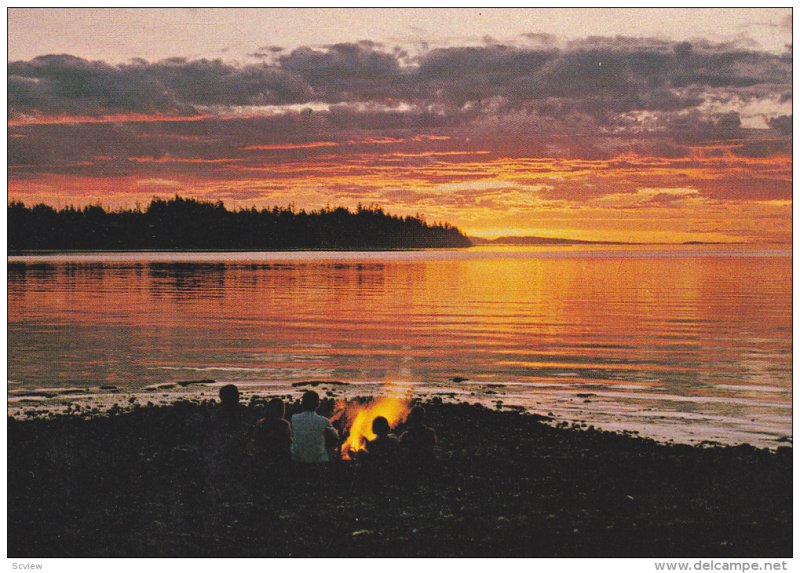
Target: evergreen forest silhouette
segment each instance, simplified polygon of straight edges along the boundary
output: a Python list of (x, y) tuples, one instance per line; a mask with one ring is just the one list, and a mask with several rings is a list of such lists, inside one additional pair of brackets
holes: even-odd
[(403, 217), (387, 214), (378, 206), (360, 207), (354, 212), (342, 207), (308, 212), (291, 207), (285, 208), (228, 210), (221, 201), (213, 202), (176, 197), (167, 200), (154, 198), (146, 209), (137, 208), (108, 211), (97, 205), (75, 208), (71, 206), (58, 210), (44, 203), (29, 207), (15, 200), (8, 205), (8, 247), (10, 251), (35, 250), (199, 250), (354, 249), (448, 248), (471, 246), (471, 241), (458, 229), (448, 224), (428, 224), (420, 217)]

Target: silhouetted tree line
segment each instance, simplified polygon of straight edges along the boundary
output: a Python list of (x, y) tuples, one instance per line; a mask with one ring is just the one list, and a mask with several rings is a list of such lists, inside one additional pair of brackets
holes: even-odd
[(99, 206), (69, 207), (58, 210), (42, 203), (28, 208), (21, 201), (8, 204), (8, 250), (81, 250), (190, 249), (329, 249), (422, 248), (468, 247), (471, 241), (456, 228), (448, 224), (428, 224), (420, 217), (400, 217), (387, 214), (379, 206), (360, 207), (354, 212), (342, 207), (309, 212), (287, 208), (227, 210), (222, 202), (199, 201), (176, 196), (170, 200), (154, 199), (144, 211), (140, 208), (108, 211)]

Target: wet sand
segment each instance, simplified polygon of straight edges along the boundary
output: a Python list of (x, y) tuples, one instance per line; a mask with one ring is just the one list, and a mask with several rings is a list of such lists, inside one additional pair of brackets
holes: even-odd
[[(137, 407), (100, 416), (79, 411), (40, 419), (8, 420), (8, 556), (531, 556), (740, 556), (787, 557), (792, 555), (792, 449), (784, 446), (776, 451), (746, 447), (708, 447), (661, 444), (629, 434), (610, 433), (579, 426), (555, 425), (545, 417), (436, 400), (427, 403), (429, 422), (439, 435), (437, 467), (421, 475), (400, 471), (378, 484), (349, 462), (332, 463), (323, 477), (289, 469), (272, 471), (247, 454), (246, 442), (231, 441), (219, 428), (222, 423), (216, 403), (182, 401), (170, 406)], [(262, 404), (257, 400), (241, 410), (241, 428), (247, 430), (260, 416)]]

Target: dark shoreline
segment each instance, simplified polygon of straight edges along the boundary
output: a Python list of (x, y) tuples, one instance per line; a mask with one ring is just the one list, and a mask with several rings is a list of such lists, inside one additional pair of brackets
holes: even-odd
[(123, 208), (107, 211), (100, 205), (56, 208), (42, 203), (27, 207), (20, 201), (11, 201), (7, 206), (8, 247), (12, 250), (61, 249), (167, 249), (184, 248), (217, 249), (347, 248), (362, 247), (409, 248), (420, 247), (468, 247), (472, 243), (460, 230), (446, 223), (428, 224), (422, 216), (404, 216), (390, 215), (377, 205), (359, 206), (354, 212), (344, 207), (325, 208), (310, 211), (298, 210), (292, 204), (287, 207), (227, 209), (222, 201), (212, 202), (176, 196), (165, 200), (154, 197), (146, 208)]
[(427, 251), (464, 250), (474, 246), (457, 246), (453, 247), (374, 247), (328, 248), (320, 247), (272, 248), (266, 249), (262, 248), (244, 249), (194, 249), (186, 248), (164, 249), (39, 249), (8, 250), (7, 256), (14, 256), (18, 257), (27, 256), (61, 255), (100, 254), (157, 254), (161, 253), (174, 254), (217, 253), (221, 254), (236, 253), (281, 253), (304, 252), (405, 252)]
[[(164, 556), (342, 556), (787, 557), (792, 555), (792, 449), (762, 450), (748, 446), (712, 447), (661, 444), (643, 438), (571, 426), (552, 427), (544, 417), (434, 400), (425, 406), (439, 437), (439, 467), (424, 476), (400, 476), (377, 486), (348, 463), (332, 463), (326, 481), (291, 471), (265, 474), (253, 459), (239, 456), (223, 464), (209, 437), (218, 409), (214, 403), (179, 402), (171, 406), (143, 407), (106, 416), (60, 415), (48, 419), (8, 420), (8, 554), (15, 557)], [(243, 427), (248, 427), (261, 415), (259, 401), (243, 409)]]

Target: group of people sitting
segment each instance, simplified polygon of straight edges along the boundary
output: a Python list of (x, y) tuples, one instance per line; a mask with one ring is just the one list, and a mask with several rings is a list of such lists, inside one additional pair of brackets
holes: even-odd
[[(320, 398), (316, 391), (306, 391), (301, 400), (302, 412), (292, 415), (290, 421), (285, 418), (285, 404), (280, 398), (274, 398), (267, 403), (264, 417), (259, 420), (252, 429), (252, 443), (257, 457), (272, 464), (282, 465), (292, 461), (301, 464), (324, 464), (333, 460), (335, 451), (340, 442), (339, 432), (328, 419), (317, 413), (320, 403)], [(358, 452), (355, 458), (365, 466), (392, 468), (401, 464), (418, 468), (430, 466), (434, 462), (435, 431), (426, 425), (424, 408), (416, 406), (409, 412), (404, 433), (398, 438), (394, 435), (387, 419), (379, 415), (372, 422), (372, 429), (376, 437), (364, 444), (365, 449)], [(226, 385), (219, 391), (223, 410), (238, 408), (239, 392), (235, 385)]]

